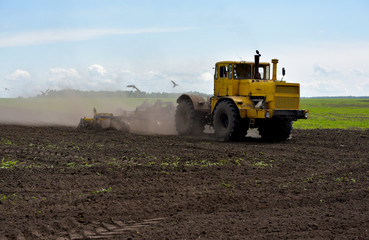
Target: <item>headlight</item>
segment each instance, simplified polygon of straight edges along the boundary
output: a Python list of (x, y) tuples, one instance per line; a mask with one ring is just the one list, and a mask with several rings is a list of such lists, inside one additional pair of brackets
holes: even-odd
[(268, 112), (266, 112), (265, 115), (266, 118), (270, 118), (270, 113)]

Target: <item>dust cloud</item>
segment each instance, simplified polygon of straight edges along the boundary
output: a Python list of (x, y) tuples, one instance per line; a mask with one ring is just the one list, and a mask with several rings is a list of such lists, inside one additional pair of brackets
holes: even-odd
[(146, 101), (135, 109), (134, 111), (127, 111), (123, 110), (117, 115), (123, 122), (127, 124), (130, 132), (141, 134), (170, 134), (172, 135), (177, 133), (175, 129), (175, 107), (173, 103), (169, 102), (163, 102), (159, 100), (153, 103)]
[[(129, 131), (133, 133), (146, 134), (176, 134), (174, 121), (175, 107), (173, 103), (157, 101), (156, 104), (146, 100), (142, 105), (136, 107), (132, 104), (126, 106), (118, 99), (106, 98), (98, 99), (80, 98), (72, 96), (68, 98), (49, 99), (47, 98), (42, 99), (38, 98), (22, 99), (18, 99), (11, 104), (4, 104), (0, 105), (0, 124), (9, 124), (35, 126), (60, 126), (77, 127), (82, 117), (93, 118), (93, 108), (95, 107), (98, 113), (112, 113), (128, 126)], [(108, 126), (112, 126), (110, 123)]]

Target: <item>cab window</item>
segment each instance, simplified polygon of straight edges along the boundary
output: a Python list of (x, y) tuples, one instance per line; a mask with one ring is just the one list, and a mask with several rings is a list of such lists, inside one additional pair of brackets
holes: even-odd
[(228, 73), (227, 68), (227, 66), (220, 66), (219, 70), (219, 74), (220, 78), (224, 78), (227, 77), (227, 71)]
[[(259, 69), (260, 77), (255, 76), (254, 78), (257, 79), (265, 80), (269, 80), (270, 79), (269, 66), (268, 65), (264, 66), (259, 66), (258, 71)], [(255, 66), (254, 68), (254, 74), (255, 72)]]
[(250, 79), (251, 77), (251, 65), (249, 64), (235, 64), (234, 66), (233, 73), (233, 77), (236, 79)]
[(264, 67), (259, 67), (260, 79), (264, 79)]
[(217, 79), (218, 79), (218, 65), (215, 65), (215, 69), (214, 78)]
[(228, 78), (231, 79), (232, 79), (232, 64), (229, 64), (229, 68), (227, 69), (229, 69), (228, 74)]

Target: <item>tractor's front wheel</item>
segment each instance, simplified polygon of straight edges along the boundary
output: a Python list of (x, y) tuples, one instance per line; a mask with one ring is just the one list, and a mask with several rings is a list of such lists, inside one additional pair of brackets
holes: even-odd
[(225, 141), (237, 141), (241, 140), (245, 137), (247, 130), (239, 114), (239, 110), (237, 108), (232, 102), (228, 101), (221, 101), (216, 107), (214, 111), (213, 120), (215, 132), (217, 139)]
[(179, 135), (197, 135), (201, 134), (204, 130), (205, 124), (205, 120), (201, 114), (200, 114), (194, 109), (193, 104), (190, 99), (184, 99), (186, 100), (181, 100), (178, 104), (175, 115), (175, 123), (176, 129)]
[(262, 120), (264, 121), (259, 125), (258, 129), (259, 133), (263, 139), (270, 141), (284, 141), (288, 139), (291, 136), (292, 128), (293, 121), (289, 119), (270, 119), (266, 120)]

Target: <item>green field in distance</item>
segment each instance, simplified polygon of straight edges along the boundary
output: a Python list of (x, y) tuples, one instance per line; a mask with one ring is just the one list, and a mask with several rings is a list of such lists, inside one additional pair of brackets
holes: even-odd
[(332, 129), (360, 129), (369, 128), (369, 98), (302, 98), (300, 106), (301, 109), (309, 109), (309, 119), (305, 120), (299, 120), (294, 123), (294, 128), (299, 129), (313, 129), (317, 128)]

